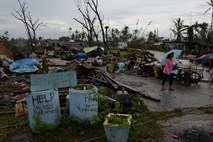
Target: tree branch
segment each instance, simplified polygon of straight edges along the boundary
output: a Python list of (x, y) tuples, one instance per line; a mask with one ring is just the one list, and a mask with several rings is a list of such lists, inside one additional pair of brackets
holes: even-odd
[(79, 23), (85, 28), (88, 30), (89, 30), (87, 26), (82, 22), (75, 18), (72, 18)]

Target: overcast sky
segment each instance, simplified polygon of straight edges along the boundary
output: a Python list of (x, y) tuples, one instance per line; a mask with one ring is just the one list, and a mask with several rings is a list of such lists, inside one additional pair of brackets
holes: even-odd
[[(196, 21), (201, 22), (206, 22), (210, 24), (211, 12), (203, 14), (209, 7), (206, 2), (207, 0), (99, 0), (99, 9), (101, 12), (103, 18), (104, 16), (104, 24), (110, 27), (121, 29), (126, 25), (133, 29), (137, 28), (141, 30), (141, 34), (146, 35), (150, 30), (154, 30), (158, 29), (159, 36), (163, 36), (169, 38), (172, 36), (170, 30), (173, 26), (173, 20), (180, 17), (182, 20), (183, 18), (185, 24), (192, 24)], [(69, 35), (68, 29), (70, 26), (74, 30), (76, 29), (81, 30), (81, 25), (72, 19), (75, 18), (81, 20), (81, 16), (77, 8), (77, 4), (76, 0), (26, 0), (28, 8), (32, 15), (33, 19), (39, 18), (41, 22), (46, 24), (47, 26), (40, 27), (37, 31), (37, 35), (46, 38), (50, 38), (54, 39), (64, 35), (65, 36)], [(10, 37), (27, 37), (25, 29), (23, 24), (12, 16), (10, 12), (14, 12), (14, 8), (18, 10), (19, 8), (17, 0), (0, 0), (0, 35), (2, 35), (6, 29), (9, 33)], [(139, 21), (137, 25), (135, 24)], [(151, 22), (150, 26), (148, 24)]]

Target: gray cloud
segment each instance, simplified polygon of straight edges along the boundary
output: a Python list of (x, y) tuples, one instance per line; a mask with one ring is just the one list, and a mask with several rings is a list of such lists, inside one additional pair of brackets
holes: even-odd
[[(136, 23), (139, 18), (140, 20), (138, 27), (142, 27), (145, 28), (150, 21), (153, 21), (151, 25), (147, 29), (147, 31), (152, 30), (158, 28), (159, 32), (162, 36), (166, 36), (170, 35), (170, 29), (172, 26), (172, 20), (179, 17), (184, 20), (186, 24), (197, 21), (202, 22), (210, 22), (211, 12), (204, 15), (202, 13), (209, 8), (205, 0), (138, 0), (99, 0), (99, 8), (104, 18), (104, 23), (119, 29), (126, 25), (132, 29), (136, 28)], [(82, 19), (76, 6), (76, 0), (26, 0), (27, 4), (32, 15), (34, 19), (39, 18), (42, 23), (47, 23), (47, 27), (40, 27), (38, 30), (38, 36), (57, 38), (59, 36), (63, 35), (68, 35), (67, 29), (70, 27), (81, 30), (81, 26), (77, 22), (72, 19), (75, 18)], [(18, 4), (16, 0), (1, 0), (0, 11), (0, 31), (8, 30), (11, 36), (25, 36), (25, 30), (23, 25), (17, 20), (11, 16), (11, 12), (13, 12), (13, 8), (19, 9)]]
[(13, 20), (3, 17), (0, 16), (0, 23), (3, 24), (11, 22)]

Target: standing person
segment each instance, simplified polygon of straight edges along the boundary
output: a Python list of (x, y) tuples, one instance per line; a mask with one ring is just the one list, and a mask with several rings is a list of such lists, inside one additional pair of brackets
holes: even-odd
[(112, 58), (111, 56), (111, 61), (117, 62), (118, 60), (116, 54), (113, 54)]
[(134, 57), (131, 57), (130, 60), (129, 59), (126, 63), (127, 70), (131, 70), (135, 65)]
[(208, 59), (210, 60), (209, 66), (209, 70), (208, 68), (207, 72), (210, 72), (213, 67), (213, 58)]
[(172, 71), (173, 68), (175, 64), (173, 62), (174, 53), (173, 52), (169, 54), (168, 55), (166, 59), (165, 64), (163, 71), (163, 79), (161, 91), (166, 90), (164, 87), (165, 83), (169, 77), (169, 89), (170, 91), (174, 91), (174, 89), (172, 89), (173, 78)]

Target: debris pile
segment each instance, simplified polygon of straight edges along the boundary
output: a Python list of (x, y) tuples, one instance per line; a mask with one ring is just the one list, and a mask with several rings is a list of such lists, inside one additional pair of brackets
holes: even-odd
[[(75, 71), (77, 75), (77, 84), (91, 84), (99, 86), (104, 86), (108, 88), (113, 91), (114, 96), (107, 97), (110, 102), (120, 101), (122, 103), (130, 104), (129, 100), (131, 99), (131, 93), (137, 94), (145, 97), (154, 99), (144, 94), (138, 90), (119, 82), (115, 80), (102, 68), (109, 63), (113, 64), (113, 68), (111, 72), (118, 70), (123, 73), (134, 73), (137, 67), (138, 69), (139, 67), (140, 73), (136, 71), (138, 75), (150, 76), (150, 70), (152, 70), (153, 62), (157, 60), (148, 52), (130, 59), (133, 63), (127, 62), (118, 62), (118, 57), (112, 57), (110, 63), (110, 58), (103, 54), (98, 56), (95, 54), (98, 50), (101, 54), (103, 49), (96, 47), (86, 49), (88, 54), (79, 54), (79, 52), (72, 52), (72, 50), (67, 49), (63, 47), (49, 47), (49, 46), (43, 49), (39, 49), (34, 52), (22, 52), (18, 53), (14, 56), (7, 54), (3, 52), (0, 52), (1, 57), (1, 61), (0, 78), (2, 79), (0, 83), (0, 95), (3, 99), (8, 98), (9, 103), (13, 105), (18, 112), (17, 116), (21, 115), (26, 114), (26, 97), (29, 93), (33, 92), (32, 87), (31, 76), (38, 74), (47, 75), (51, 73)], [(65, 86), (58, 89), (59, 93), (59, 97), (61, 110), (65, 110), (67, 106), (67, 95), (69, 92), (69, 87)], [(97, 57), (88, 58), (88, 55), (95, 55)], [(22, 112), (22, 107), (24, 109)]]
[(14, 57), (14, 53), (11, 46), (8, 44), (0, 40), (0, 54), (1, 56), (13, 59)]
[(179, 134), (180, 140), (184, 141), (185, 142), (212, 142), (213, 140), (213, 134), (211, 133), (205, 132), (203, 128), (202, 129), (197, 127), (198, 126), (192, 126), (194, 127), (184, 130)]
[(154, 55), (149, 52), (144, 52), (144, 53), (140, 55), (136, 55), (133, 57), (128, 58), (126, 62), (119, 62), (119, 58), (118, 61), (115, 61), (111, 59), (112, 60), (107, 66), (107, 71), (111, 73), (127, 73), (129, 75), (139, 75), (145, 77), (153, 76), (154, 74), (154, 66), (156, 65), (157, 61), (157, 60), (154, 56)]

